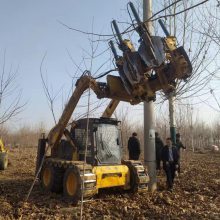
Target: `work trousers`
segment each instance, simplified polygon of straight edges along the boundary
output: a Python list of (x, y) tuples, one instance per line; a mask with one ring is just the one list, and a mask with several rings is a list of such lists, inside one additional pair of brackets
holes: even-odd
[(178, 169), (177, 170), (180, 175), (180, 159), (179, 157), (178, 164)]
[(178, 151), (179, 158), (177, 163), (178, 165), (178, 169), (177, 170), (180, 175), (181, 170), (180, 167), (180, 148)]
[(166, 164), (165, 163), (164, 168), (166, 174), (167, 180), (167, 184), (169, 189), (172, 189), (174, 181), (175, 175), (175, 163), (171, 162), (168, 163), (170, 164)]
[(141, 154), (135, 154), (129, 153), (129, 160), (139, 160), (139, 155)]

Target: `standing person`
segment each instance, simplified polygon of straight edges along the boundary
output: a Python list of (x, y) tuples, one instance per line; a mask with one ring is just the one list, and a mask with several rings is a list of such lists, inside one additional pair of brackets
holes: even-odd
[(141, 152), (140, 147), (140, 143), (137, 137), (137, 133), (135, 131), (129, 139), (128, 142), (129, 159), (130, 160), (138, 160)]
[(181, 139), (180, 133), (177, 133), (176, 136), (176, 145), (179, 156), (178, 165), (178, 172), (180, 175), (180, 149), (183, 148), (181, 149), (186, 149), (186, 147), (182, 144)]
[(159, 133), (157, 132), (155, 132), (155, 140), (156, 156), (156, 169), (159, 170), (161, 169), (160, 165), (161, 157), (161, 152), (164, 146), (163, 142), (159, 136)]
[(167, 180), (168, 190), (172, 190), (175, 176), (175, 171), (177, 167), (178, 169), (178, 163), (179, 155), (176, 147), (172, 145), (172, 141), (171, 138), (167, 138), (166, 140), (166, 144), (163, 148), (161, 154), (161, 158), (163, 162), (163, 168), (165, 171), (167, 178)]

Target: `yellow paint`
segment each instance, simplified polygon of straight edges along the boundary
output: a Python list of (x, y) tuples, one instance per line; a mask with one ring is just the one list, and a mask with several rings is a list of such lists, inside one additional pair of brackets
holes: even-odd
[(75, 174), (74, 173), (70, 173), (67, 178), (66, 184), (66, 188), (68, 193), (70, 196), (74, 196), (76, 192), (77, 188), (77, 178)]
[(111, 166), (107, 165), (109, 166), (97, 166), (93, 168), (93, 173), (96, 174), (97, 180), (97, 189), (102, 188), (112, 187), (119, 186), (124, 186), (124, 188), (129, 188), (130, 178), (130, 173), (128, 167), (124, 165), (119, 165)]
[(124, 42), (124, 43), (130, 50), (134, 52), (135, 50), (135, 49), (131, 41), (126, 39), (122, 41)]
[(6, 152), (2, 139), (0, 139), (0, 152)]
[(170, 37), (166, 37), (165, 40), (167, 46), (170, 51), (172, 51), (176, 49), (177, 48), (176, 43), (176, 38), (172, 36), (168, 36)]
[(105, 110), (102, 115), (102, 117), (105, 117), (110, 118), (117, 107), (120, 101), (119, 100), (115, 100), (113, 98)]
[(43, 180), (44, 184), (46, 187), (49, 186), (51, 179), (52, 173), (51, 175), (51, 171), (47, 166), (44, 170), (43, 175)]
[(74, 161), (78, 161), (79, 157), (78, 159), (78, 155), (77, 151), (74, 151), (72, 157), (73, 162)]

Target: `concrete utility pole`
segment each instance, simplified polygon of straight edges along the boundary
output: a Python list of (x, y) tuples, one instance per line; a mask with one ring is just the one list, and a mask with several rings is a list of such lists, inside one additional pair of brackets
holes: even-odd
[(175, 91), (168, 93), (169, 109), (169, 113), (170, 129), (170, 133), (173, 144), (176, 144), (176, 128), (175, 113)]
[[(155, 142), (155, 114), (154, 103), (155, 102), (152, 101), (148, 102), (144, 102), (144, 162), (148, 169), (148, 171), (150, 179), (149, 187), (149, 191), (153, 192), (157, 189), (156, 168), (156, 163)], [(143, 0), (143, 21), (145, 21), (152, 16), (152, 0)], [(148, 22), (147, 26), (151, 34), (152, 30), (152, 23)]]

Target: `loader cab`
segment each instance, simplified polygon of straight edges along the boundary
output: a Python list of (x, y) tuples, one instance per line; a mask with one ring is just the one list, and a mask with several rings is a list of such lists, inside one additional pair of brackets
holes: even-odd
[(76, 126), (71, 131), (72, 137), (77, 147), (79, 160), (84, 160), (85, 156), (85, 150), (87, 144), (87, 154), (86, 159), (87, 163), (94, 165), (102, 165), (117, 164), (121, 164), (121, 158), (122, 146), (121, 141), (120, 122), (114, 119), (104, 118), (90, 118), (88, 124), (88, 140), (86, 132), (87, 124), (87, 119), (81, 119), (76, 122)]

